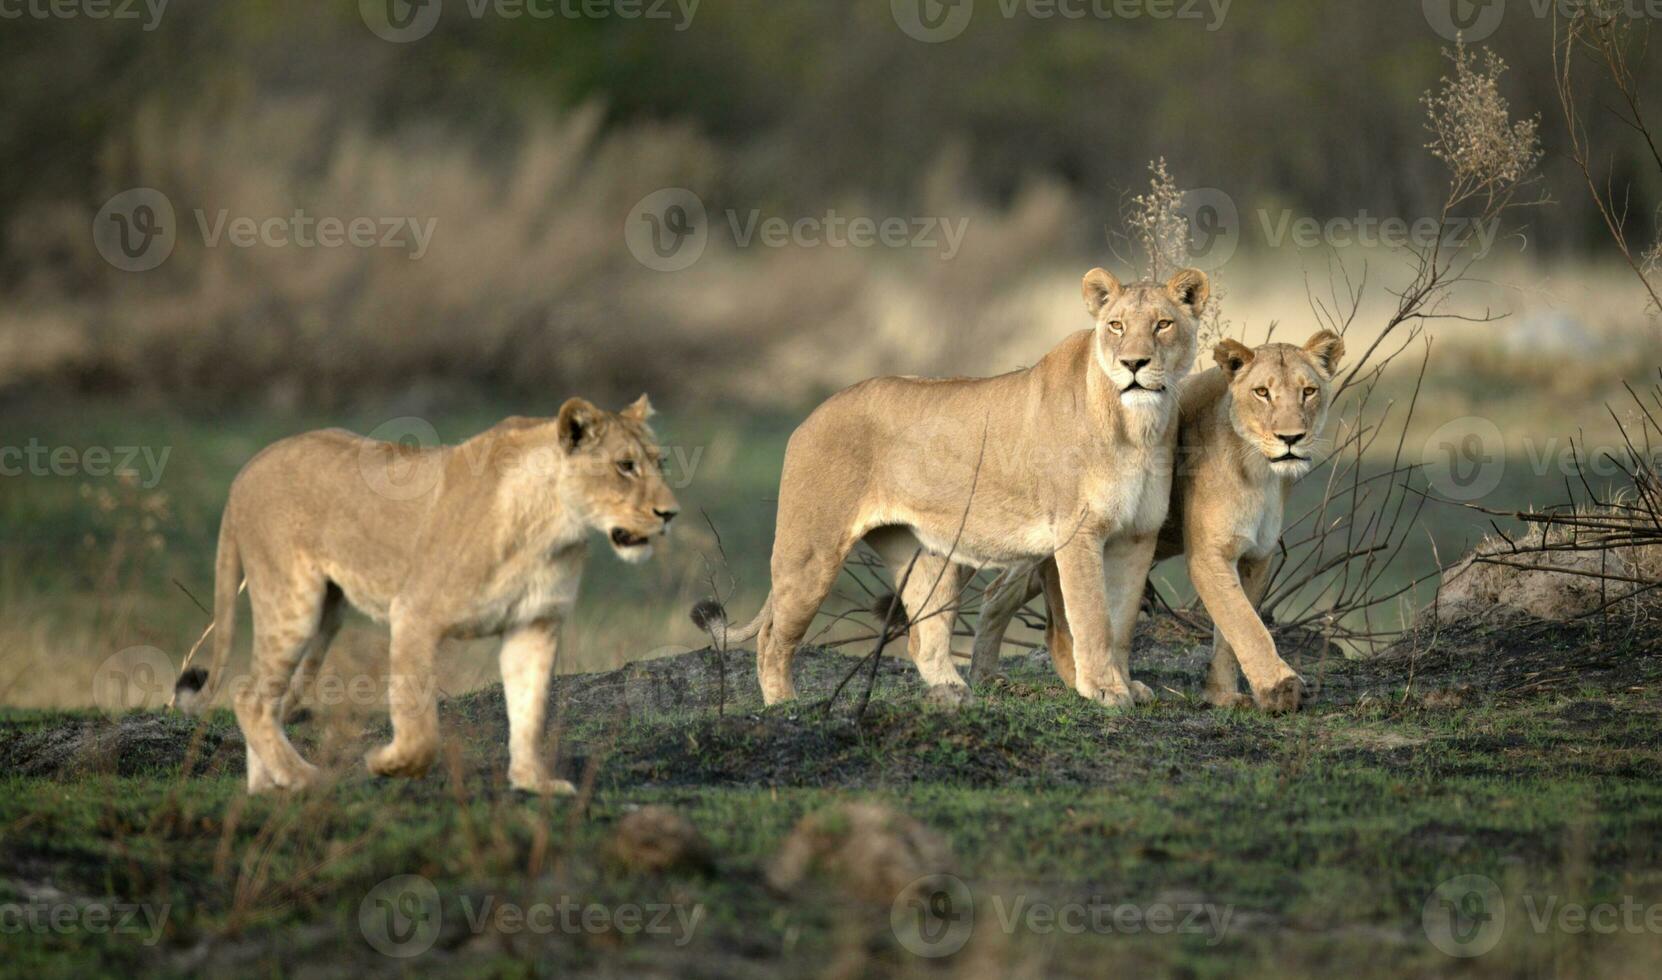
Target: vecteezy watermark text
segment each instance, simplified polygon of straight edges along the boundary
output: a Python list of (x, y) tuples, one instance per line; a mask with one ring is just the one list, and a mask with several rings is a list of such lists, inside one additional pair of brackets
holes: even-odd
[(654, 902), (610, 905), (594, 902), (578, 902), (564, 895), (553, 903), (539, 902), (524, 904), (498, 901), (493, 895), (479, 899), (463, 896), (460, 903), (470, 930), (477, 934), (489, 930), (501, 933), (592, 935), (605, 934), (671, 936), (674, 945), (683, 946), (692, 940), (695, 930), (704, 917), (704, 905)]
[(86, 902), (48, 901), (43, 898), (34, 898), (19, 902), (0, 902), (0, 935), (37, 934), (137, 935), (144, 946), (153, 946), (160, 938), (172, 906), (167, 903), (156, 905), (136, 903), (90, 901)]
[(1528, 892), (1514, 898), (1525, 914), (1522, 919), (1508, 913), (1510, 904), (1493, 878), (1477, 874), (1463, 874), (1442, 881), (1429, 895), (1422, 909), (1422, 927), (1433, 946), (1451, 956), (1466, 958), (1480, 956), (1496, 948), (1510, 926), (1520, 923), (1538, 936), (1554, 932), (1573, 935), (1594, 934), (1598, 935), (1631, 934), (1662, 935), (1662, 903), (1642, 902), (1631, 896), (1622, 896), (1614, 901), (1590, 902), (1567, 900), (1557, 894), (1541, 895)]
[[(690, 27), (702, 0), (465, 0), (450, 6), (465, 8), (466, 15), (476, 21), (491, 17), (506, 20), (565, 21), (614, 19), (628, 21), (668, 21), (678, 33)], [(366, 26), (378, 37), (396, 43), (414, 42), (429, 35), (439, 22), (445, 6), (444, 0), (360, 0), (360, 14)]]
[[(400, 215), (370, 216), (314, 215), (302, 207), (281, 215), (234, 215), (227, 207), (211, 211), (198, 207), (191, 211), (199, 239), (205, 249), (228, 245), (237, 248), (384, 248), (404, 251), (411, 260), (420, 260), (428, 252), (439, 219)], [(155, 188), (133, 188), (110, 197), (94, 218), (92, 232), (95, 248), (110, 265), (128, 272), (148, 271), (161, 265), (172, 254), (182, 231), (171, 199)]]
[[(1234, 912), (1233, 906), (1204, 902), (1160, 901), (1146, 904), (1113, 901), (1103, 897), (1053, 899), (995, 893), (979, 903), (966, 883), (953, 874), (934, 874), (914, 880), (898, 893), (890, 907), (890, 929), (901, 946), (915, 955), (930, 958), (950, 956), (966, 946), (979, 922), (990, 922), (1007, 936), (1022, 932), (1040, 936), (1097, 934), (1201, 935), (1210, 946), (1224, 939)], [(976, 915), (980, 906), (991, 906), (993, 916)]]
[[(631, 935), (666, 936), (678, 947), (689, 943), (706, 914), (702, 903), (656, 902), (608, 904), (578, 901), (564, 895), (555, 900), (526, 903), (503, 901), (493, 895), (478, 896), (462, 895), (459, 900), (466, 929), (474, 935), (497, 934)], [(359, 907), (359, 928), (369, 946), (394, 959), (418, 956), (431, 948), (442, 930), (445, 918), (438, 890), (424, 875), (406, 874), (384, 879), (366, 894)]]
[(648, 195), (637, 203), (625, 220), (624, 242), (640, 263), (658, 271), (678, 271), (693, 265), (702, 255), (715, 228), (724, 231), (735, 248), (911, 248), (935, 253), (943, 261), (951, 261), (961, 249), (969, 227), (969, 217), (847, 215), (830, 208), (823, 214), (785, 216), (765, 213), (760, 209), (726, 209), (722, 222), (712, 222), (701, 197), (686, 188), (663, 188)]
[(0, 477), (31, 476), (83, 476), (97, 478), (126, 474), (137, 476), (143, 489), (152, 489), (160, 482), (172, 447), (128, 446), (48, 446), (32, 436), (24, 445), (0, 446)]
[(141, 28), (145, 33), (156, 29), (170, 0), (0, 0), (0, 20), (69, 20), (76, 19), (99, 20), (143, 20)]
[(246, 216), (231, 217), (228, 210), (221, 208), (210, 217), (203, 208), (193, 211), (203, 244), (211, 249), (223, 242), (239, 248), (267, 247), (334, 248), (349, 246), (356, 248), (380, 247), (406, 250), (411, 259), (419, 260), (425, 255), (437, 224), (437, 218), (420, 219), (412, 216), (356, 217), (345, 219), (331, 216), (315, 217), (298, 208), (290, 215), (260, 217)]
[[(1035, 20), (1130, 22), (1141, 20), (1200, 22), (1208, 32), (1216, 31), (1223, 25), (1233, 0), (991, 0), (981, 0), (980, 6), (992, 10), (1007, 21), (1023, 17)], [(911, 38), (928, 43), (949, 41), (961, 35), (973, 19), (977, 6), (976, 0), (890, 0), (891, 14), (898, 27)]]
[(1616, 18), (1662, 20), (1662, 0), (1509, 0), (1421, 0), (1423, 13), (1427, 22), (1438, 35), (1449, 41), (1463, 40), (1467, 45), (1482, 42), (1498, 29), (1509, 12), (1522, 10), (1523, 14), (1542, 21), (1555, 17), (1565, 22), (1583, 14), (1607, 20)]

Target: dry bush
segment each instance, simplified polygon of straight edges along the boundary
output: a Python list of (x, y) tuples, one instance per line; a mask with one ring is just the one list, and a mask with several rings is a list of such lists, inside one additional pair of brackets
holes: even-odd
[[(412, 382), (544, 395), (552, 404), (574, 387), (598, 397), (638, 393), (741, 394), (756, 401), (796, 401), (873, 373), (962, 371), (984, 366), (986, 351), (1033, 324), (1009, 298), (1066, 235), (1073, 201), (1054, 185), (1033, 184), (1006, 209), (984, 207), (965, 194), (965, 162), (951, 153), (920, 179), (921, 216), (969, 222), (965, 245), (949, 262), (929, 249), (737, 247), (727, 214), (774, 216), (765, 203), (724, 199), (722, 153), (685, 126), (639, 125), (602, 132), (598, 108), (523, 118), (517, 134), (489, 142), (443, 129), (383, 132), (317, 98), (242, 102), (206, 99), (186, 107), (152, 105), (105, 148), (96, 200), (37, 203), (7, 223), (8, 252), (24, 258), (17, 293), (0, 322), (0, 386), (37, 381), (242, 399), (252, 391), (281, 402), (334, 403), (379, 391), (407, 391)], [(222, 208), (230, 217), (407, 218), (434, 222), (431, 244), (418, 260), (405, 248), (206, 246), (202, 226), (213, 227)], [(171, 257), (154, 271), (130, 274), (104, 264), (86, 232), (102, 199), (139, 185), (164, 191), (176, 210), (180, 236)], [(637, 201), (666, 186), (696, 189), (710, 214), (710, 246), (694, 266), (673, 274), (646, 268), (629, 253), (622, 229)], [(859, 200), (827, 202), (839, 215), (887, 216)]]

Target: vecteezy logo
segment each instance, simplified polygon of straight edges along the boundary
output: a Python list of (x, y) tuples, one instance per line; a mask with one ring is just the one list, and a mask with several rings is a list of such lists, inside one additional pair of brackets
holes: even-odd
[(938, 43), (956, 38), (966, 29), (973, 15), (973, 0), (890, 0), (892, 16), (902, 31), (916, 40), (928, 43)]
[(442, 11), (442, 0), (360, 0), (360, 13), (363, 20), (372, 32), (382, 39), (396, 43), (406, 43), (418, 40), (428, 35), (436, 25)]
[(1477, 500), (1492, 492), (1500, 484), (1505, 472), (1504, 439), (1498, 427), (1488, 418), (1468, 416), (1452, 420), (1435, 430), (1423, 445), (1422, 460), (1427, 481), (1434, 490), (1448, 499), (1465, 502)]
[(156, 709), (166, 705), (173, 684), (175, 668), (170, 658), (157, 648), (146, 645), (126, 648), (106, 659), (95, 673), (93, 683), (93, 700), (100, 709), (113, 714), (135, 709)]
[(703, 201), (691, 191), (683, 188), (665, 188), (648, 195), (634, 206), (625, 222), (625, 243), (634, 257), (648, 268), (668, 272), (679, 271), (692, 265), (700, 258), (708, 243), (709, 225)]
[(1481, 875), (1460, 875), (1440, 883), (1422, 908), (1422, 926), (1432, 945), (1449, 956), (1474, 957), (1489, 952), (1497, 945), (1504, 931), (1506, 914), (1505, 903), (1498, 887), (1492, 879)]
[(420, 875), (400, 875), (383, 880), (368, 892), (360, 904), (359, 913), (360, 930), (366, 941), (379, 952), (389, 957), (406, 958), (417, 956), (431, 948), (438, 936), (442, 925), (442, 912), (437, 890), (431, 881)]
[(890, 921), (892, 933), (903, 948), (919, 957), (933, 958), (949, 956), (962, 949), (972, 934), (974, 926), (974, 900), (968, 887), (961, 879), (949, 874), (936, 874), (917, 879), (901, 890), (892, 903)]
[(1466, 43), (1480, 42), (1495, 32), (1504, 17), (1506, 0), (1422, 0), (1422, 8), (1426, 21), (1438, 35), (1450, 41), (1462, 40)]
[(1218, 269), (1233, 256), (1241, 236), (1241, 224), (1237, 206), (1229, 194), (1217, 188), (1199, 188), (1182, 193), (1175, 211), (1184, 218), (1188, 227), (1186, 249), (1189, 265), (1208, 271)]
[(411, 416), (389, 420), (373, 429), (358, 451), (358, 464), (361, 476), (374, 493), (395, 501), (414, 500), (434, 490), (442, 476), (443, 463), (438, 454), (426, 451), (440, 446), (437, 430), (427, 420)]
[(109, 199), (95, 216), (92, 231), (94, 244), (101, 256), (114, 267), (131, 272), (149, 271), (160, 265), (170, 256), (177, 239), (177, 224), (171, 202), (164, 194), (152, 188), (134, 188), (122, 192)]

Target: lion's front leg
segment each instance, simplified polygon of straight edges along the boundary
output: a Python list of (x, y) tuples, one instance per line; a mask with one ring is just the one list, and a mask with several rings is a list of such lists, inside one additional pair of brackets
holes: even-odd
[(1074, 685), (1080, 695), (1113, 707), (1130, 707), (1136, 702), (1128, 677), (1117, 669), (1110, 649), (1109, 620), (1102, 546), (1100, 539), (1082, 540), (1078, 536), (1055, 555), (1057, 571), (1066, 609), (1067, 621), (1072, 633), (1075, 670)]
[(1155, 695), (1145, 684), (1131, 679), (1129, 666), (1136, 622), (1156, 547), (1156, 534), (1111, 539), (1105, 550), (1104, 567), (1110, 636), (1110, 652), (1115, 673), (1125, 679), (1137, 703), (1152, 701)]
[[(1204, 700), (1214, 707), (1230, 708), (1247, 707), (1253, 705), (1253, 699), (1239, 691), (1240, 671), (1238, 659), (1222, 629), (1214, 623), (1214, 638), (1213, 655), (1204, 689)], [(1242, 559), (1239, 563), (1239, 575), (1244, 595), (1255, 609), (1262, 598), (1268, 583), (1268, 559)]]
[(540, 750), (545, 727), (550, 682), (555, 664), (558, 641), (558, 624), (551, 622), (538, 622), (514, 631), (504, 638), (499, 657), (509, 722), (509, 779), (514, 789), (540, 795), (569, 795), (575, 793), (575, 788), (569, 781), (554, 779)]
[(1303, 691), (1299, 677), (1277, 653), (1274, 642), (1245, 591), (1234, 561), (1217, 554), (1191, 552), (1189, 556), (1190, 575), (1200, 597), (1218, 630), (1233, 652), (1260, 708), (1273, 713), (1298, 710)]
[(366, 764), (372, 773), (383, 776), (419, 777), (425, 774), (437, 756), (439, 738), (434, 661), (436, 649), (443, 635), (443, 629), (408, 610), (408, 604), (396, 600), (394, 604), (388, 684), (389, 709), (393, 725), (393, 742), (367, 753)]

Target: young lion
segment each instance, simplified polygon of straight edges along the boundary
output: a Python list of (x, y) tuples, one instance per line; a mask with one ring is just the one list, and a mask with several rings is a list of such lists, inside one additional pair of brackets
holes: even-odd
[[(394, 732), (392, 742), (367, 754), (368, 769), (379, 775), (420, 776), (433, 762), (439, 742), (433, 666), (436, 647), (447, 637), (504, 636), (500, 657), (509, 717), (510, 780), (514, 788), (540, 794), (571, 794), (572, 784), (552, 778), (539, 751), (559, 627), (574, 604), (591, 529), (607, 533), (614, 551), (627, 562), (644, 561), (679, 509), (660, 472), (661, 453), (646, 421), (653, 411), (645, 395), (620, 413), (608, 413), (577, 397), (566, 401), (555, 419), (511, 418), (457, 446), (426, 449), (372, 440), (338, 429), (311, 432), (276, 442), (254, 457), (234, 480), (222, 521), (216, 562), (215, 635), (211, 680), (220, 680), (232, 642), (239, 583), (245, 575), (254, 619), (253, 677), (235, 696), (236, 717), (247, 741), (248, 792), (307, 786), (318, 771), (298, 754), (282, 731), (287, 709), (308, 675), (313, 677), (340, 623), (343, 600), (392, 628), (389, 697)], [(174, 700), (187, 711), (211, 698), (207, 674), (198, 668), (180, 675)]]
[(796, 648), (852, 548), (864, 538), (889, 564), (911, 620), (910, 651), (925, 681), (952, 700), (969, 692), (949, 658), (954, 606), (969, 566), (1025, 567), (1053, 555), (1078, 639), (1077, 689), (1082, 696), (1120, 707), (1150, 693), (1127, 674), (1132, 625), (1169, 499), (1178, 384), (1195, 360), (1196, 312), (1208, 299), (1208, 279), (1199, 270), (1181, 270), (1167, 282), (1124, 285), (1098, 268), (1085, 275), (1081, 288), (1094, 328), (1074, 333), (1032, 367), (993, 378), (932, 380), (892, 376), (862, 382), (829, 398), (792, 434), (784, 459), (772, 560), (772, 592), (751, 624), (731, 633), (719, 615), (703, 617), (719, 640), (734, 644), (759, 634), (758, 667), (764, 698), (770, 704), (796, 696), (790, 669)]
[[(1253, 701), (1237, 691), (1242, 669), (1259, 707), (1272, 712), (1297, 710), (1303, 683), (1280, 656), (1256, 609), (1267, 584), (1269, 561), (1281, 534), (1285, 498), (1292, 483), (1310, 469), (1326, 426), (1332, 379), (1345, 350), (1341, 337), (1322, 330), (1300, 347), (1278, 343), (1250, 349), (1232, 339), (1220, 343), (1213, 352), (1218, 366), (1193, 378), (1182, 388), (1179, 455), (1172, 506), (1159, 538), (1156, 560), (1187, 553), (1190, 576), (1214, 623), (1214, 654), (1205, 688), (1206, 701), (1216, 706), (1241, 706)], [(976, 634), (971, 673), (979, 679), (993, 672), (1004, 633), (1017, 608), (1044, 590), (1051, 612), (1047, 643), (1057, 669), (1065, 680), (1074, 674), (1070, 613), (1056, 584), (1054, 566), (1049, 563), (1027, 576), (1006, 575), (989, 588)]]

